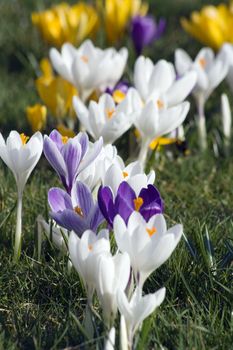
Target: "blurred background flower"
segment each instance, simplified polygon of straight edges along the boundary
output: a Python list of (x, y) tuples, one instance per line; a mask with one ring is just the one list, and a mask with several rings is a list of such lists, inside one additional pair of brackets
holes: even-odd
[(233, 7), (231, 2), (231, 5), (221, 4), (217, 6), (208, 5), (203, 7), (199, 12), (196, 11), (192, 12), (189, 20), (182, 18), (181, 23), (184, 29), (196, 39), (205, 45), (209, 46), (217, 51), (221, 47), (223, 43), (228, 42), (233, 43), (233, 38), (232, 34), (233, 30)]
[(45, 42), (49, 44), (57, 47), (61, 47), (65, 42), (69, 42), (73, 44), (79, 44), (86, 38), (91, 36), (96, 33), (98, 26), (99, 19), (96, 11), (93, 6), (81, 2), (74, 5), (70, 7), (67, 3), (63, 3), (54, 6), (44, 11), (40, 12), (33, 12), (31, 18), (32, 18), (32, 22), (37, 28), (41, 34)]

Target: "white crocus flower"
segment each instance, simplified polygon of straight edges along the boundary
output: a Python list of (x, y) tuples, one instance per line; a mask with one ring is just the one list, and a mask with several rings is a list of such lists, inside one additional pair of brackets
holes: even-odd
[(135, 278), (137, 284), (141, 289), (148, 276), (168, 259), (177, 245), (182, 235), (183, 225), (176, 225), (167, 230), (166, 222), (163, 215), (159, 214), (152, 216), (148, 222), (146, 222), (141, 214), (135, 211), (130, 215), (127, 226), (123, 220), (118, 214), (115, 218), (113, 223), (114, 233), (118, 248), (122, 252), (127, 252), (129, 255)]
[(124, 163), (122, 164), (114, 164), (107, 170), (103, 180), (103, 186), (107, 186), (110, 187), (113, 193), (114, 197), (116, 196), (119, 185), (125, 180), (132, 188), (135, 192), (137, 197), (138, 196), (142, 188), (146, 188), (149, 184), (153, 184), (155, 179), (155, 173), (153, 170), (147, 175), (145, 174), (141, 165), (138, 160), (134, 162), (129, 164), (125, 167)]
[(89, 97), (94, 90), (104, 91), (108, 87), (114, 87), (121, 77), (125, 68), (128, 56), (128, 49), (122, 48), (118, 53), (114, 48), (110, 48), (103, 50), (94, 46), (91, 40), (87, 40), (77, 49), (72, 45), (68, 43), (64, 44), (61, 49), (61, 54), (57, 49), (53, 48), (50, 51), (50, 57), (53, 66), (57, 73), (77, 87), (80, 98), (84, 101)]
[(130, 128), (133, 122), (134, 118), (134, 109), (133, 102), (131, 98), (131, 94), (127, 94), (125, 99), (120, 103), (116, 105), (113, 98), (110, 94), (104, 94), (100, 97), (99, 102), (91, 101), (88, 109), (84, 104), (78, 97), (73, 97), (73, 105), (78, 118), (82, 124), (92, 137), (96, 140), (102, 136), (105, 144), (112, 144)]
[(121, 157), (118, 155), (116, 147), (109, 144), (102, 148), (101, 152), (93, 162), (78, 175), (77, 179), (82, 182), (83, 182), (92, 190), (100, 184), (102, 183), (106, 173), (111, 166), (113, 164), (117, 166), (117, 167), (124, 168), (124, 163)]
[(71, 232), (68, 243), (69, 252), (72, 263), (82, 279), (86, 289), (88, 298), (88, 303), (91, 304), (93, 294), (96, 287), (96, 281), (95, 283), (96, 275), (96, 267), (99, 256), (105, 253), (110, 253), (109, 233), (107, 229), (103, 229), (96, 235), (92, 230), (86, 230), (80, 238), (73, 232)]
[(35, 167), (41, 156), (43, 148), (43, 140), (42, 136), (40, 132), (35, 133), (30, 139), (23, 134), (20, 134), (16, 131), (11, 131), (5, 143), (1, 133), (0, 134), (0, 156), (5, 163), (10, 169), (12, 171), (16, 181), (17, 187), (18, 198), (17, 207), (17, 213), (16, 232), (15, 237), (14, 258), (15, 262), (19, 257), (21, 252), (22, 219), (22, 203), (23, 191), (26, 183), (31, 173)]
[[(143, 167), (144, 167), (147, 155), (149, 144), (156, 138), (169, 133), (177, 128), (182, 124), (186, 117), (188, 113), (190, 106), (189, 102), (184, 102), (177, 105), (173, 107), (168, 107), (164, 105), (160, 105), (151, 100), (144, 105), (144, 107), (141, 103), (141, 108), (139, 107), (141, 99), (136, 89), (131, 89), (129, 92), (133, 101), (134, 108), (138, 111), (135, 115), (135, 119), (134, 123), (140, 134), (141, 138), (141, 148), (139, 156), (139, 160)], [(135, 106), (138, 106), (137, 110)]]
[(150, 59), (140, 55), (135, 64), (134, 73), (134, 85), (139, 93), (142, 100), (145, 103), (151, 100), (160, 107), (164, 106), (169, 107), (177, 105), (184, 101), (184, 100), (190, 93), (194, 86), (196, 82), (197, 77), (195, 72), (188, 72), (183, 76), (177, 79), (175, 70), (173, 64), (165, 60), (161, 60), (154, 64)]
[(112, 327), (109, 332), (107, 336), (106, 342), (105, 343), (104, 350), (114, 350), (115, 348), (115, 336), (116, 332), (115, 327)]
[(118, 290), (122, 290), (124, 291), (129, 281), (130, 275), (130, 261), (129, 257), (127, 253), (117, 253), (114, 257), (110, 254), (102, 254), (99, 258), (97, 265), (96, 274), (96, 286), (98, 297), (102, 307), (104, 320), (107, 326), (110, 326), (113, 322), (115, 318), (117, 311), (117, 304), (116, 295)]
[(226, 94), (222, 94), (221, 97), (221, 107), (222, 121), (224, 140), (224, 142), (226, 150), (227, 151), (230, 145), (231, 132), (232, 120), (231, 110), (228, 98)]
[(123, 290), (119, 290), (117, 294), (117, 302), (119, 310), (121, 314), (124, 318), (126, 323), (127, 334), (128, 340), (128, 347), (131, 349), (133, 345), (133, 338), (136, 332), (142, 324), (147, 317), (154, 312), (156, 308), (160, 306), (163, 301), (165, 297), (166, 289), (164, 288), (159, 289), (157, 292), (143, 296), (142, 295), (142, 291), (137, 287), (129, 301)]
[(181, 49), (177, 49), (175, 53), (175, 64), (178, 74), (182, 76), (191, 70), (197, 72), (197, 82), (195, 87), (192, 92), (196, 102), (198, 113), (198, 117), (197, 121), (200, 139), (200, 145), (203, 150), (207, 148), (207, 136), (206, 132), (205, 111), (205, 104), (207, 100), (216, 87), (221, 83), (226, 76), (228, 71), (228, 66), (225, 61), (221, 55), (215, 56), (213, 51), (209, 48), (202, 48), (193, 62), (190, 57), (185, 51)]

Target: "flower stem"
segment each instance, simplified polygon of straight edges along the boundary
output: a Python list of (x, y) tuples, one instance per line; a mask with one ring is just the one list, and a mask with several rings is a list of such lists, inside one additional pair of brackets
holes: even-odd
[(22, 235), (22, 203), (23, 195), (22, 191), (18, 190), (17, 206), (17, 210), (16, 229), (15, 236), (14, 255), (14, 261), (17, 262), (19, 258), (21, 253)]
[(138, 159), (144, 170), (146, 163), (147, 156), (148, 150), (148, 149), (150, 142), (148, 139), (142, 139), (140, 152), (139, 155)]
[(205, 111), (204, 113), (205, 102), (203, 98), (198, 98), (197, 101), (197, 107), (198, 113), (197, 122), (198, 130), (200, 141), (200, 147), (202, 151), (205, 151), (207, 148), (207, 137), (206, 124)]

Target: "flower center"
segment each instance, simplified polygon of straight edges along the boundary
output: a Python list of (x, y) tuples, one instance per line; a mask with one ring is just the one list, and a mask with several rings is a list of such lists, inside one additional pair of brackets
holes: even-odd
[(93, 250), (93, 247), (90, 243), (88, 246), (88, 250), (91, 251)]
[(158, 99), (157, 101), (157, 105), (159, 110), (164, 108), (164, 104), (162, 100)]
[(124, 178), (128, 177), (128, 173), (124, 171), (122, 173)]
[(156, 234), (157, 230), (155, 227), (150, 228), (152, 229), (148, 228), (146, 228), (146, 230), (150, 237), (154, 235), (155, 232)]
[(115, 111), (115, 109), (106, 109), (107, 118), (110, 119), (111, 119)]
[(66, 136), (62, 136), (61, 140), (62, 138), (62, 143), (65, 144), (67, 143), (69, 138)]
[(84, 63), (88, 63), (89, 60), (87, 56), (83, 55), (82, 54), (81, 59)]
[(84, 216), (82, 209), (78, 206), (76, 206), (75, 208), (74, 206), (74, 211), (79, 215), (82, 217)]
[(23, 133), (21, 133), (20, 136), (21, 140), (23, 145), (25, 145), (29, 139), (30, 138)]
[(132, 201), (134, 201), (134, 206), (136, 211), (139, 211), (141, 207), (142, 206), (144, 201), (143, 202), (143, 198), (139, 197), (138, 197)]
[(124, 100), (125, 96), (125, 94), (120, 90), (115, 90), (113, 93), (113, 98), (115, 103), (119, 104), (120, 103)]
[(200, 66), (204, 69), (206, 65), (206, 63), (207, 63), (205, 58), (200, 58), (199, 61)]

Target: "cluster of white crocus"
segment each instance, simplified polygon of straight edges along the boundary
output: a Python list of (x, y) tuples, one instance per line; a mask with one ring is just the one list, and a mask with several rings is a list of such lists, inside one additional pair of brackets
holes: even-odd
[(118, 249), (116, 254), (113, 256), (110, 250), (109, 231), (105, 229), (101, 230), (97, 235), (93, 232), (89, 230), (85, 231), (80, 239), (73, 231), (69, 238), (68, 244), (70, 256), (73, 265), (78, 272), (83, 282), (87, 292), (88, 300), (90, 307), (95, 290), (102, 308), (104, 321), (109, 330), (113, 326), (118, 309), (124, 319), (124, 323), (125, 329), (121, 331), (126, 335), (125, 346), (131, 348), (133, 344), (133, 339), (136, 332), (140, 327), (144, 319), (150, 315), (163, 301), (165, 296), (165, 287), (152, 294), (143, 295), (143, 284), (150, 274), (162, 265), (170, 256), (181, 238), (182, 232), (182, 225), (177, 225), (167, 230), (166, 223), (163, 215), (159, 214), (152, 216), (148, 222), (145, 221), (141, 214), (135, 211), (131, 215), (127, 225), (119, 215), (114, 219), (114, 225), (113, 230)]
[(87, 40), (77, 49), (71, 44), (67, 43), (62, 46), (61, 53), (53, 47), (50, 52), (50, 56), (54, 69), (65, 79), (78, 88), (80, 98), (84, 101), (90, 96), (93, 91), (98, 90), (99, 92), (103, 91), (108, 87), (114, 87), (121, 77), (125, 68), (128, 56), (128, 49), (122, 48), (118, 53), (114, 48), (110, 48), (103, 50), (94, 46), (91, 40)]

